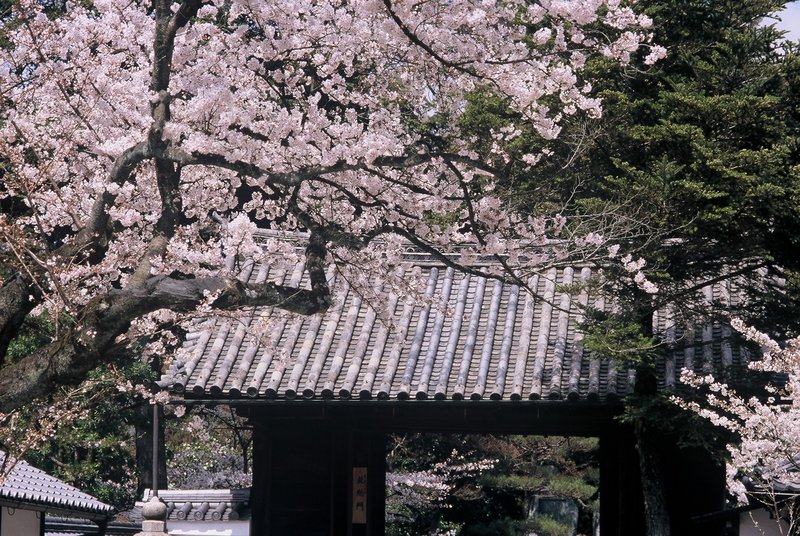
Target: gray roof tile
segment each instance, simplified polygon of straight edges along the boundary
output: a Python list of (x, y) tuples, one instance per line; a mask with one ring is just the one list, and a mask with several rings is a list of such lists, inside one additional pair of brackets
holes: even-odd
[[(515, 285), (459, 272), (444, 266), (424, 254), (409, 252), (402, 267), (403, 275), (421, 282), (425, 298), (410, 303), (389, 290), (373, 289), (379, 300), (369, 299), (345, 281), (332, 281), (333, 304), (325, 314), (296, 318), (264, 308), (250, 312), (240, 321), (224, 319), (190, 333), (185, 342), (186, 357), (176, 361), (161, 382), (175, 392), (196, 397), (270, 399), (420, 399), (520, 400), (524, 399), (615, 400), (632, 393), (636, 373), (624, 364), (602, 360), (585, 349), (578, 325), (583, 321), (581, 308), (589, 304), (603, 311), (612, 309), (602, 296), (593, 296), (584, 288), (576, 296), (565, 291), (569, 285), (590, 279), (593, 270), (582, 266), (553, 268), (530, 278), (528, 284), (540, 298)], [(668, 343), (682, 342), (659, 369), (661, 388), (673, 388), (683, 366), (702, 372), (715, 365), (741, 365), (747, 358), (742, 349), (729, 341), (730, 330), (712, 323), (693, 330), (675, 325), (669, 311), (661, 311), (653, 322)], [(307, 284), (301, 265), (293, 273), (273, 274), (265, 265), (253, 267), (251, 262), (243, 278)], [(700, 300), (731, 300), (731, 292), (724, 283), (702, 290)], [(251, 332), (256, 318), (272, 317), (267, 338)]]
[[(158, 496), (167, 506), (167, 519), (183, 521), (232, 521), (249, 519), (249, 489), (207, 489), (203, 490), (158, 490)], [(137, 504), (134, 515), (141, 516), (141, 506), (151, 498), (149, 489), (145, 494), (143, 502)]]
[[(25, 461), (20, 460), (14, 466), (0, 485), (0, 504), (6, 503), (25, 504), (35, 509), (50, 511), (69, 512), (84, 515), (98, 514), (104, 516), (111, 514), (114, 510), (112, 506), (108, 505), (68, 484), (32, 466)], [(0, 450), (0, 464), (5, 458), (5, 453)]]
[(44, 536), (90, 536), (103, 534), (105, 536), (133, 536), (141, 531), (142, 527), (141, 520), (137, 523), (133, 523), (124, 521), (113, 521), (107, 525), (104, 532), (103, 532), (98, 524), (88, 519), (72, 517), (63, 517), (46, 514), (45, 519), (45, 527)]

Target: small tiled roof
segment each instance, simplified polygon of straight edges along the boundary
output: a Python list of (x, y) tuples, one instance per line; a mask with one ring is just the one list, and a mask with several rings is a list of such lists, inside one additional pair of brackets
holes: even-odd
[[(2, 482), (0, 486), (0, 505), (8, 505), (37, 510), (60, 513), (68, 515), (72, 514), (96, 519), (108, 517), (114, 511), (113, 507), (100, 501), (94, 497), (32, 466), (25, 461), (19, 460), (14, 466)], [(5, 453), (0, 450), (0, 465), (5, 458)]]
[[(212, 490), (158, 490), (158, 496), (167, 506), (167, 519), (183, 521), (232, 521), (249, 519), (249, 489), (228, 489)], [(142, 503), (137, 503), (136, 511), (140, 511), (140, 506), (147, 502), (151, 497), (150, 490), (147, 490)]]
[(54, 516), (47, 514), (45, 517), (45, 527), (44, 536), (93, 536), (102, 534), (104, 536), (133, 536), (142, 531), (142, 527), (141, 520), (137, 523), (113, 521), (105, 526), (104, 532), (99, 525), (88, 519)]
[[(591, 296), (586, 288), (573, 295), (575, 284), (590, 278), (593, 270), (584, 266), (553, 268), (526, 281), (536, 296), (517, 285), (453, 270), (427, 255), (408, 253), (401, 268), (406, 276), (421, 282), (425, 298), (410, 304), (386, 289), (377, 289), (378, 299), (366, 299), (346, 281), (333, 281), (333, 302), (327, 313), (306, 317), (291, 317), (264, 307), (237, 319), (224, 318), (187, 334), (184, 358), (176, 360), (160, 383), (187, 397), (223, 399), (350, 399), (523, 400), (554, 399), (614, 401), (632, 392), (636, 375), (631, 368), (614, 361), (599, 359), (584, 348), (583, 337), (577, 327), (582, 321), (582, 305), (610, 311), (613, 306), (601, 296)], [(674, 325), (669, 311), (655, 315), (654, 325), (667, 342), (681, 340), (670, 357), (658, 367), (660, 388), (674, 387), (683, 366), (702, 372), (714, 367), (745, 363), (747, 356), (739, 346), (730, 342), (730, 329), (714, 323), (688, 330)], [(304, 283), (302, 263), (294, 273), (271, 273), (270, 266), (248, 264), (241, 278), (253, 282)], [(730, 283), (722, 283), (700, 290), (700, 299), (710, 302), (731, 299)], [(260, 338), (249, 326), (272, 315), (268, 336)], [(371, 306), (377, 303), (384, 317)]]
[[(770, 492), (786, 495), (800, 495), (800, 471), (795, 460), (791, 460), (787, 459), (778, 465), (778, 469), (782, 471), (782, 476), (771, 479), (771, 488)], [(746, 482), (754, 492), (764, 491), (765, 487), (762, 483), (755, 483), (751, 481)]]

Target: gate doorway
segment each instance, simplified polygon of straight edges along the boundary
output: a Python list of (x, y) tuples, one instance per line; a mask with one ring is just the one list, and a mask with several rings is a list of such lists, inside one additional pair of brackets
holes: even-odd
[[(619, 413), (607, 404), (573, 404), (541, 402), (506, 403), (434, 402), (388, 403), (361, 401), (355, 403), (255, 405), (239, 409), (247, 415), (254, 429), (253, 488), (251, 498), (253, 517), (252, 534), (262, 536), (383, 536), (393, 530), (387, 519), (387, 506), (391, 506), (387, 491), (387, 455), (391, 438), (414, 433), (423, 437), (461, 437), (472, 433), (477, 438), (545, 435), (596, 438), (597, 483), (601, 489), (598, 508), (602, 536), (619, 536), (643, 533), (642, 503), (636, 453), (630, 435), (613, 417)], [(494, 487), (511, 487), (511, 483), (496, 476)]]
[(475, 434), (430, 434), (408, 433), (387, 435), (386, 510), (386, 535), (391, 536), (429, 536), (442, 535), (481, 536), (486, 534), (516, 536), (535, 534), (543, 536), (599, 535), (600, 475), (600, 452), (598, 439), (593, 437)]

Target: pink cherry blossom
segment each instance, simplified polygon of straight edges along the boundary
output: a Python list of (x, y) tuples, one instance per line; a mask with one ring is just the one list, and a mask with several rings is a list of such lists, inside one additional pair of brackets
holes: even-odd
[[(515, 157), (506, 148), (524, 132), (545, 142), (558, 137), (565, 117), (576, 114), (597, 117), (602, 108), (583, 72), (587, 56), (603, 53), (624, 62), (649, 38), (640, 31), (650, 22), (614, 0), (522, 1), (293, 0), (286, 2), (167, 0), (68, 2), (64, 13), (47, 14), (38, 0), (17, 1), (3, 34), (12, 45), (2, 49), (0, 144), (6, 163), (0, 199), (15, 197), (30, 210), (0, 217), (2, 249), (13, 254), (37, 302), (33, 312), (71, 320), (55, 336), (67, 339), (87, 365), (140, 329), (154, 331), (148, 322), (184, 322), (216, 311), (266, 303), (304, 314), (319, 311), (330, 304), (328, 281), (349, 280), (361, 292), (370, 293), (376, 277), (405, 296), (411, 287), (393, 274), (399, 238), (442, 259), (475, 259), (488, 255), (504, 263), (503, 276), (525, 281), (528, 274), (579, 249), (583, 258), (604, 257), (612, 238), (600, 234), (564, 239), (563, 216), (519, 214), (497, 191), (503, 175), (501, 163)], [(483, 155), (458, 127), (476, 91), (491, 92), (507, 105), (516, 125), (496, 132), (497, 150)], [(50, 379), (34, 378), (26, 385), (16, 383), (9, 367), (0, 372), (0, 411), (37, 394)], [(270, 266), (270, 275), (237, 282), (236, 277), (257, 261)], [(305, 254), (282, 233), (310, 232)], [(304, 257), (309, 280), (291, 275)], [(535, 167), (540, 154), (518, 157)], [(272, 234), (257, 236), (259, 225), (268, 226)], [(169, 320), (158, 316), (167, 307), (175, 314)]]

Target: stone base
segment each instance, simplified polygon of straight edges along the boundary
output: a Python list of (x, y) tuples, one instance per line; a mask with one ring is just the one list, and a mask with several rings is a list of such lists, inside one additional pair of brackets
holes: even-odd
[(134, 535), (136, 536), (168, 536), (165, 526), (165, 521), (144, 520), (142, 524), (142, 531)]
[(165, 520), (167, 516), (167, 506), (161, 501), (157, 495), (153, 495), (149, 501), (142, 507), (142, 513), (144, 520), (142, 523), (142, 531), (134, 536), (168, 536), (165, 526)]

